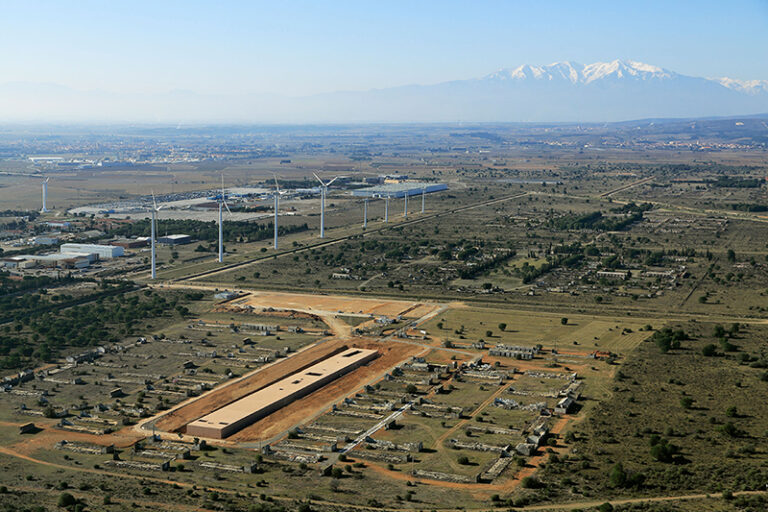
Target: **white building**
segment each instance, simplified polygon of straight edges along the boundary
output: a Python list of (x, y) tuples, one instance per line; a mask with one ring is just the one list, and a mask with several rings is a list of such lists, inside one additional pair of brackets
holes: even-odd
[(98, 255), (100, 259), (111, 259), (125, 255), (123, 247), (118, 246), (91, 244), (65, 243), (60, 246), (60, 251), (63, 253), (93, 253)]

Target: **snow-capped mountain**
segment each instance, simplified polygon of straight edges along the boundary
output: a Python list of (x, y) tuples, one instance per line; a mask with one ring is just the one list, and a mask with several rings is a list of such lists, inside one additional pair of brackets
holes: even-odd
[(721, 77), (712, 80), (716, 81), (725, 87), (734, 90), (750, 94), (755, 94), (768, 93), (768, 80), (752, 80), (746, 81), (728, 78), (726, 77)]
[(538, 80), (553, 81), (564, 80), (574, 84), (587, 84), (597, 80), (612, 79), (661, 80), (671, 78), (677, 74), (662, 68), (639, 62), (615, 60), (611, 62), (598, 62), (587, 65), (566, 61), (542, 66), (522, 65), (513, 69), (502, 69), (483, 78), (483, 79), (500, 81), (509, 80)]
[(331, 93), (295, 98), (276, 95), (201, 95), (189, 92), (148, 95), (127, 95), (104, 92), (82, 92), (50, 84), (0, 84), (0, 121), (107, 121), (292, 123), (357, 122), (562, 122), (616, 121), (651, 118), (726, 116), (768, 113), (768, 81), (693, 77), (642, 62), (615, 60), (584, 65), (573, 62), (560, 62), (547, 65), (525, 65), (503, 69), (480, 78), (447, 82), (431, 85), (414, 85), (365, 91)]
[[(600, 80), (628, 80), (657, 81), (680, 79), (686, 77), (673, 71), (637, 61), (629, 61), (615, 60), (610, 62), (598, 62), (587, 65), (568, 61), (539, 66), (524, 65), (514, 68), (503, 68), (484, 77), (483, 80), (496, 81), (521, 81), (526, 80), (557, 81), (564, 80), (574, 84), (587, 84)], [(768, 80), (754, 80), (746, 81), (723, 77), (709, 79), (731, 90), (754, 94), (768, 91)]]

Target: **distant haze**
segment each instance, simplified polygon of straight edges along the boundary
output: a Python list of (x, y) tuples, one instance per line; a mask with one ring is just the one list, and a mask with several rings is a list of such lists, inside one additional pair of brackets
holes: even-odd
[(696, 117), (768, 113), (768, 81), (742, 81), (725, 78), (711, 79), (683, 75), (645, 63), (617, 60), (583, 65), (569, 61), (542, 66), (526, 65), (497, 71), (476, 79), (451, 81), (432, 85), (415, 85), (363, 91), (346, 91), (302, 97), (262, 94), (206, 95), (189, 92), (171, 92), (163, 94), (124, 94), (95, 91), (80, 91), (53, 84), (11, 83), (0, 85), (0, 122), (131, 122), (194, 123), (198, 122), (289, 123), (422, 122), (593, 122), (665, 117)]

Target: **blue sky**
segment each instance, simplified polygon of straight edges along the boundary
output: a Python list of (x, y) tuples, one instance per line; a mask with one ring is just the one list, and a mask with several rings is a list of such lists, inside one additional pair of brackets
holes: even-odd
[(632, 2), (626, 1), (412, 1), (209, 1), (15, 1), (0, 1), (0, 83), (21, 81), (55, 83), (79, 89), (124, 92), (160, 92), (186, 89), (202, 93), (272, 92), (301, 95), (340, 90), (356, 90), (479, 77), (502, 67), (570, 60), (586, 63), (619, 58), (643, 61), (685, 74), (768, 80), (768, 0)]

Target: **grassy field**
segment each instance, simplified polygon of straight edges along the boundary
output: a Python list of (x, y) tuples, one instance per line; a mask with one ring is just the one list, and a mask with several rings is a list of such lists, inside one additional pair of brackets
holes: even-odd
[[(640, 330), (648, 324), (641, 319), (631, 318), (618, 318), (614, 320), (599, 316), (577, 315), (564, 316), (542, 312), (517, 311), (508, 309), (470, 307), (464, 308), (456, 308), (445, 312), (427, 322), (424, 327), (431, 335), (460, 342), (464, 340), (473, 341), (484, 339), (487, 343), (498, 344), (531, 346), (540, 344), (548, 348), (557, 348), (564, 351), (572, 350), (581, 351), (606, 350), (621, 353), (628, 353), (648, 336), (647, 332)], [(499, 327), (500, 323), (507, 324), (503, 332)], [(567, 318), (567, 324), (562, 323), (562, 318)], [(489, 337), (487, 331), (492, 331)]]

